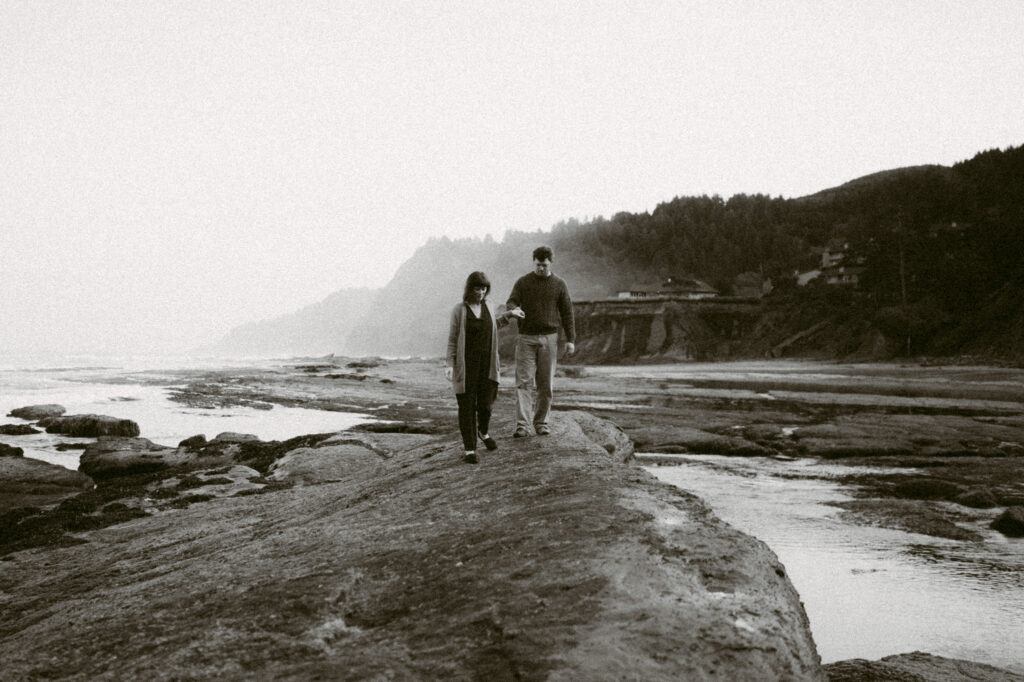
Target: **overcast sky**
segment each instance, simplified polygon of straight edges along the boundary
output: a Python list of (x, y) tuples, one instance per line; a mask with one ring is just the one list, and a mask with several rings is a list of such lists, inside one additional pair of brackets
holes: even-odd
[(175, 351), (217, 338), (235, 325), (293, 311), (343, 287), (384, 285), (404, 260), (431, 236), (503, 236), (506, 230), (546, 230), (562, 219), (645, 211), (679, 195), (761, 193), (790, 197), (808, 194), (875, 171), (925, 163), (955, 164), (981, 150), (1024, 143), (1024, 4), (1018, 0), (655, 2), (392, 2), (387, 0), (314, 2), (0, 0), (0, 355), (31, 351)]

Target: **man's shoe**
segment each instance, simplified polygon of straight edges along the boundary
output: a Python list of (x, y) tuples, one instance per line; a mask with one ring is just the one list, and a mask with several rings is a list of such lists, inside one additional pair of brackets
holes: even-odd
[(550, 428), (546, 425), (536, 425), (536, 431), (538, 435), (548, 435), (551, 433)]
[(474, 464), (478, 463), (478, 459), (477, 455), (475, 451), (466, 451), (466, 452), (463, 458), (463, 462)]
[(517, 427), (513, 434), (513, 438), (521, 438), (526, 437), (529, 435), (524, 427)]
[(487, 435), (481, 435), (480, 437), (482, 442), (488, 450), (496, 450), (498, 446), (494, 439)]

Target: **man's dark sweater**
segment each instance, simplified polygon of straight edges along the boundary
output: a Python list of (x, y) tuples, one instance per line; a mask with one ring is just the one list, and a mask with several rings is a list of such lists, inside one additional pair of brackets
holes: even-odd
[(525, 314), (525, 318), (519, 321), (519, 333), (537, 335), (554, 333), (559, 330), (559, 320), (565, 332), (566, 342), (575, 343), (575, 332), (573, 308), (566, 284), (563, 280), (553, 274), (543, 277), (531, 272), (517, 280), (507, 302), (507, 308), (521, 307)]

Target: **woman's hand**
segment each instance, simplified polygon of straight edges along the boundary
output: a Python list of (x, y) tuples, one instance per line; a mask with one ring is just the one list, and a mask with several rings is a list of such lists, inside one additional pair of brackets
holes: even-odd
[(510, 317), (515, 317), (519, 319), (525, 319), (525, 312), (521, 308), (517, 307), (506, 311), (506, 315)]
[(447, 380), (451, 381), (453, 377), (453, 368), (451, 367), (445, 367), (444, 373), (445, 375), (446, 380)]

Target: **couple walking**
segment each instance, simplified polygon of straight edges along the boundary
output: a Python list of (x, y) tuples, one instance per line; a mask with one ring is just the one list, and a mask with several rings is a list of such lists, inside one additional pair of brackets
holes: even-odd
[[(533, 271), (517, 280), (508, 299), (505, 313), (495, 314), (487, 300), (491, 285), (483, 272), (472, 272), (467, 279), (462, 302), (456, 305), (451, 314), (445, 374), (452, 384), (458, 404), (459, 425), (465, 449), (465, 462), (476, 463), (478, 437), (489, 451), (498, 446), (489, 433), (491, 407), (496, 397), (499, 377), (498, 328), (506, 326), (513, 316), (520, 321), (516, 346), (516, 427), (512, 437), (527, 437), (531, 424), (537, 435), (549, 435), (548, 421), (558, 349), (559, 326), (565, 331), (567, 355), (575, 352), (575, 332), (572, 303), (565, 282), (552, 273), (552, 250), (543, 245), (533, 251)], [(531, 394), (536, 386), (536, 405)]]

